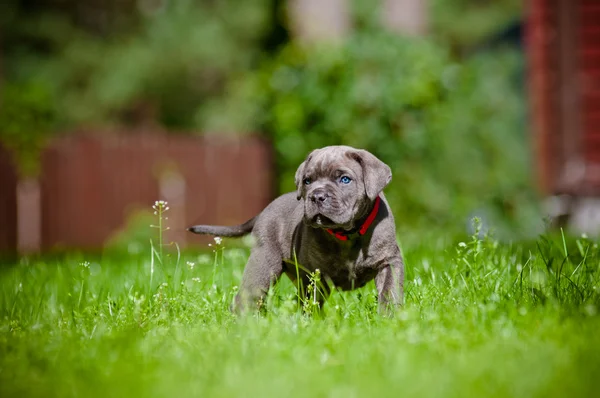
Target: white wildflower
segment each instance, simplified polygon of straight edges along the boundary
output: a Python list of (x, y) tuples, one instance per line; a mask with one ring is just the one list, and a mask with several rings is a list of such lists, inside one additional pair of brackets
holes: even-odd
[(155, 201), (154, 205), (152, 206), (154, 210), (159, 211), (165, 211), (169, 210), (168, 204), (166, 201), (160, 200), (159, 201)]

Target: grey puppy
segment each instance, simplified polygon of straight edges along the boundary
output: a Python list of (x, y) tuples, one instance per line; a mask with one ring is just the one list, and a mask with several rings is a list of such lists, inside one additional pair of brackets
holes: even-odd
[(285, 194), (274, 200), (257, 216), (243, 224), (233, 227), (201, 225), (190, 227), (189, 231), (199, 234), (207, 234), (228, 237), (238, 237), (252, 232), (256, 242), (244, 271), (240, 289), (232, 308), (238, 311), (248, 308), (249, 304), (260, 302), (270, 287), (284, 272), (300, 289), (299, 294), (308, 295), (309, 276), (318, 269), (325, 284), (319, 286), (317, 299), (321, 305), (334, 287), (344, 290), (350, 290), (364, 286), (368, 282), (375, 278), (380, 309), (390, 308), (403, 303), (404, 264), (396, 239), (394, 219), (382, 191), (391, 180), (392, 175), (389, 167), (369, 152), (346, 146), (330, 146), (312, 151), (297, 170), (295, 180), (297, 191)]

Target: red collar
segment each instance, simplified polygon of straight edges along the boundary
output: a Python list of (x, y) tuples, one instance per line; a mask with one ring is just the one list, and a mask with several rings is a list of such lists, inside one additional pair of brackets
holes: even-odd
[[(374, 221), (379, 209), (381, 200), (379, 196), (375, 200), (374, 206), (367, 218), (358, 231), (358, 234), (362, 236), (366, 233), (368, 229)], [(326, 229), (327, 232), (338, 239), (343, 241), (347, 241), (349, 239), (349, 235), (341, 232), (336, 232), (331, 229)]]

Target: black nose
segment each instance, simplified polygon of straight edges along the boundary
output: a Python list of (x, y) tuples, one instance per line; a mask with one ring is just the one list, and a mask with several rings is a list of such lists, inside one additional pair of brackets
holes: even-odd
[(311, 200), (314, 202), (325, 202), (329, 197), (329, 195), (322, 191), (316, 191), (311, 194)]

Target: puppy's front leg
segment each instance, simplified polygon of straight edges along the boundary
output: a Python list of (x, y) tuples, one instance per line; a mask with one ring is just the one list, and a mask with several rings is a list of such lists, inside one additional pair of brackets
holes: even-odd
[(277, 282), (282, 273), (282, 261), (280, 256), (275, 249), (266, 245), (253, 247), (251, 254), (244, 271), (239, 293), (236, 296), (232, 309), (235, 313), (241, 313), (246, 311), (259, 308), (271, 285)]
[(375, 278), (375, 281), (378, 292), (378, 297), (379, 309), (381, 313), (390, 313), (397, 307), (403, 305), (403, 296), (404, 292), (403, 288), (404, 282), (404, 264), (402, 258), (399, 257), (390, 262), (390, 264), (379, 271)]

